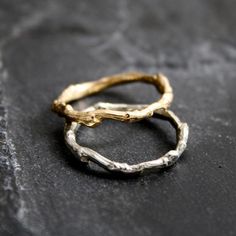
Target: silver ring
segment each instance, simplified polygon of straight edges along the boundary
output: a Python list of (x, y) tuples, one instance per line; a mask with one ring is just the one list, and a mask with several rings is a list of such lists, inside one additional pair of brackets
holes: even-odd
[[(75, 122), (66, 122), (64, 132), (64, 136), (66, 144), (75, 156), (79, 157), (80, 161), (88, 163), (90, 161), (95, 163), (109, 171), (115, 172), (119, 172), (127, 174), (139, 173), (147, 170), (158, 169), (171, 166), (176, 162), (187, 147), (187, 143), (189, 131), (189, 128), (187, 124), (180, 121), (180, 120), (172, 111), (164, 109), (156, 110), (153, 117), (161, 117), (169, 121), (173, 125), (176, 130), (176, 134), (177, 140), (176, 148), (167, 152), (166, 154), (159, 158), (154, 160), (140, 163), (132, 165), (126, 163), (114, 162), (98, 153), (90, 148), (81, 146), (77, 143), (76, 138), (76, 134), (81, 125)], [(107, 109), (134, 110), (138, 110), (143, 108), (148, 105), (134, 105), (120, 104), (102, 103), (98, 103), (86, 109), (85, 111), (92, 111), (98, 109)]]

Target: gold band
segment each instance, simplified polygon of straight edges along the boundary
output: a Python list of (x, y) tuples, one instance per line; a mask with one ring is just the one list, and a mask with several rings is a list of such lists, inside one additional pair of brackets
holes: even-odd
[[(72, 85), (65, 89), (58, 98), (53, 102), (52, 109), (55, 112), (64, 117), (69, 121), (74, 121), (87, 126), (93, 127), (101, 123), (103, 119), (112, 119), (122, 121), (137, 121), (152, 116), (155, 111), (162, 108), (166, 109), (170, 106), (173, 99), (173, 91), (170, 85), (168, 79), (164, 75), (160, 74), (154, 75), (146, 74), (138, 72), (130, 72), (126, 73), (120, 74), (104, 77), (96, 81), (94, 81)], [(162, 95), (160, 99), (156, 102), (152, 103), (146, 107), (139, 110), (123, 111), (114, 110), (106, 109), (99, 109), (92, 111), (75, 111), (72, 106), (67, 103), (81, 99), (87, 96), (97, 93), (115, 85), (134, 82), (139, 81), (155, 85), (158, 90)]]

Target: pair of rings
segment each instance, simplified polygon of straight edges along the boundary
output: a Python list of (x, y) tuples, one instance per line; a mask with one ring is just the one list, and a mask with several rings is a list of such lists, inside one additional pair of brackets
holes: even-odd
[[(189, 129), (187, 123), (183, 123), (172, 111), (168, 110), (173, 100), (173, 90), (167, 78), (161, 74), (152, 75), (138, 72), (128, 72), (130, 73), (125, 73), (104, 77), (96, 81), (87, 82), (68, 86), (53, 103), (52, 110), (66, 119), (64, 133), (65, 141), (67, 145), (74, 154), (80, 158), (80, 161), (88, 163), (91, 161), (110, 171), (126, 173), (139, 173), (145, 170), (157, 169), (173, 165), (178, 159), (186, 148), (187, 144)], [(114, 162), (91, 149), (87, 147), (83, 147), (76, 142), (76, 134), (82, 124), (89, 127), (95, 127), (100, 124), (101, 124), (104, 119), (111, 119), (126, 122), (134, 122), (150, 117), (155, 117), (164, 119), (170, 122), (176, 130), (177, 143), (175, 149), (171, 150), (161, 157), (157, 159), (132, 165), (126, 163)], [(161, 94), (161, 98), (159, 100), (147, 105), (132, 105), (126, 104), (98, 103), (84, 110), (80, 111), (74, 110), (72, 106), (69, 103), (76, 100), (79, 100), (90, 95), (95, 94), (115, 85), (135, 82), (140, 81), (146, 83), (153, 84)]]

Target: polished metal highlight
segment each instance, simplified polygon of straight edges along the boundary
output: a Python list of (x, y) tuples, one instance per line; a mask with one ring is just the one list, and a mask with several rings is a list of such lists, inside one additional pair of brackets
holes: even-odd
[[(139, 173), (147, 170), (158, 169), (170, 166), (174, 164), (178, 159), (184, 151), (186, 149), (189, 131), (189, 128), (187, 124), (180, 121), (180, 119), (171, 111), (163, 108), (155, 111), (152, 117), (159, 117), (163, 119), (167, 120), (175, 127), (177, 140), (176, 148), (168, 152), (163, 156), (157, 159), (151, 161), (143, 162), (138, 164), (130, 165), (126, 163), (115, 162), (101, 155), (95, 151), (87, 147), (83, 147), (78, 144), (76, 140), (76, 132), (79, 131), (80, 124), (72, 121), (67, 121), (65, 127), (64, 133), (65, 141), (67, 145), (74, 154), (83, 162), (89, 163), (89, 161), (96, 163), (100, 166), (109, 171), (115, 172), (119, 172), (127, 174)], [(98, 103), (91, 107), (88, 108), (83, 112), (87, 112), (91, 113), (96, 111), (97, 109), (127, 111), (131, 112), (135, 110), (146, 109), (149, 105), (134, 105), (120, 104), (102, 103)]]
[[(61, 116), (66, 118), (67, 121), (74, 121), (87, 126), (93, 127), (101, 123), (103, 119), (112, 119), (121, 121), (125, 121), (129, 122), (138, 121), (152, 116), (155, 110), (162, 108), (167, 108), (170, 106), (173, 99), (173, 92), (172, 88), (169, 83), (168, 79), (162, 74), (158, 74), (152, 75), (139, 72), (130, 72), (104, 77), (99, 80), (72, 85), (65, 89), (59, 97), (54, 101), (52, 106), (52, 110), (57, 113)], [(115, 85), (139, 81), (155, 85), (156, 87), (162, 95), (159, 100), (146, 106), (136, 107), (138, 108), (128, 111), (120, 111), (113, 109), (105, 108), (107, 109), (100, 108), (95, 110), (87, 111), (75, 111), (72, 106), (67, 103), (81, 99), (85, 97), (99, 92), (107, 88), (111, 87)]]

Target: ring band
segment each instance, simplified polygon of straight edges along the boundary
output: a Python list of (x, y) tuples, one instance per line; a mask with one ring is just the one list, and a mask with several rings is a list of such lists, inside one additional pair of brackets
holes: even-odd
[[(163, 156), (155, 160), (144, 162), (138, 164), (132, 165), (125, 163), (115, 162), (108, 159), (93, 150), (89, 148), (80, 146), (76, 140), (76, 133), (81, 125), (79, 123), (68, 121), (66, 122), (64, 134), (66, 144), (75, 155), (79, 157), (82, 162), (87, 162), (91, 161), (98, 164), (100, 166), (109, 171), (119, 172), (129, 174), (142, 172), (146, 170), (156, 169), (161, 168), (167, 167), (173, 165), (179, 158), (186, 148), (187, 144), (189, 129), (187, 123), (182, 123), (176, 115), (172, 111), (164, 109), (159, 109), (154, 112), (154, 117), (161, 118), (169, 121), (175, 127), (176, 131), (177, 141), (176, 148), (168, 152)], [(85, 111), (93, 111), (97, 109), (111, 109), (130, 110), (144, 108), (148, 105), (135, 105), (119, 104), (103, 103), (99, 103), (95, 105), (86, 109)]]
[[(101, 78), (100, 80), (83, 83), (72, 85), (65, 89), (58, 98), (54, 101), (52, 106), (52, 110), (65, 118), (70, 121), (74, 121), (87, 126), (93, 127), (101, 123), (103, 119), (112, 119), (122, 121), (137, 121), (152, 116), (155, 111), (162, 108), (167, 108), (170, 106), (173, 99), (173, 91), (170, 85), (168, 80), (165, 76), (161, 74), (153, 75), (136, 72), (128, 73), (119, 74)], [(68, 103), (85, 97), (99, 92), (107, 88), (111, 87), (115, 85), (129, 83), (139, 81), (151, 84), (154, 84), (158, 90), (162, 95), (159, 100), (144, 107), (138, 107), (141, 109), (135, 109), (128, 111), (120, 111), (108, 109), (98, 109), (90, 111), (75, 111), (72, 106), (68, 104)]]

